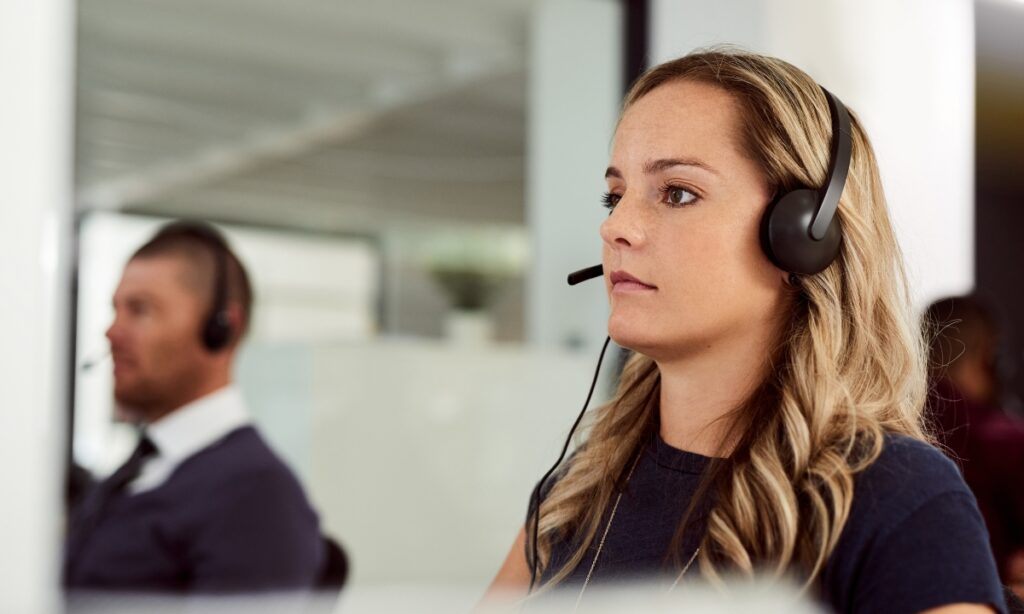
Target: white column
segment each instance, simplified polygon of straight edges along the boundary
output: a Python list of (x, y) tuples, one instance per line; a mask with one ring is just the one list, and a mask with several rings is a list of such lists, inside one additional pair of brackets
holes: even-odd
[(73, 7), (69, 0), (0, 2), (0, 74), (3, 78), (3, 97), (0, 107), (0, 271), (4, 296), (0, 303), (0, 369), (4, 402), (0, 408), (0, 480), (3, 490), (0, 523), (0, 611), (31, 614), (58, 611), (58, 554), (60, 550), (60, 498), (62, 494), (67, 367), (68, 257), (71, 236), (72, 82)]
[(566, 284), (566, 275), (573, 270), (600, 263), (602, 245), (597, 231), (606, 214), (599, 201), (606, 188), (603, 177), (621, 98), (621, 6), (614, 0), (553, 0), (537, 3), (530, 30), (527, 163), (527, 221), (531, 234), (532, 248), (527, 287), (527, 328), (530, 341), (546, 346), (580, 345), (597, 349), (606, 336), (607, 300), (601, 279), (571, 288)]
[(652, 0), (650, 56), (654, 64), (682, 55), (697, 47), (727, 42), (793, 62), (839, 96), (863, 121), (875, 147), (891, 212), (906, 259), (919, 307), (943, 295), (968, 292), (974, 285), (974, 30), (973, 3), (960, 0), (861, 0), (855, 3), (842, 0), (721, 0), (711, 3)]

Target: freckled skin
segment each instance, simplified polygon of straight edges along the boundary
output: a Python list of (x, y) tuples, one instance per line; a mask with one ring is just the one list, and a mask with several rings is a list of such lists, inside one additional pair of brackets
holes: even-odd
[[(606, 285), (610, 303), (609, 334), (619, 344), (661, 361), (675, 360), (709, 348), (731, 336), (741, 338), (753, 331), (772, 326), (785, 304), (784, 274), (767, 259), (759, 245), (759, 224), (771, 192), (756, 164), (741, 153), (739, 108), (728, 92), (702, 83), (676, 81), (658, 86), (626, 111), (615, 134), (610, 164), (622, 177), (608, 177), (608, 192), (619, 200), (601, 228)], [(658, 289), (646, 292), (613, 291), (609, 274), (621, 269)], [(715, 172), (692, 166), (676, 166), (650, 174), (644, 171), (646, 162), (661, 159), (697, 159)], [(699, 197), (691, 204), (675, 208), (668, 202), (692, 197), (678, 187)], [(666, 194), (660, 190), (666, 183), (677, 189)]]

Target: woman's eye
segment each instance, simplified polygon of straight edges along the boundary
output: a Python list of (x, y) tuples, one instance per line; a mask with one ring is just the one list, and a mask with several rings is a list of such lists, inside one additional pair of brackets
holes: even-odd
[(664, 192), (667, 203), (674, 206), (681, 206), (689, 204), (697, 200), (697, 196), (689, 190), (681, 187), (666, 186), (663, 191)]
[(604, 207), (611, 210), (616, 206), (621, 198), (621, 196), (614, 194), (609, 192), (604, 194), (601, 200)]

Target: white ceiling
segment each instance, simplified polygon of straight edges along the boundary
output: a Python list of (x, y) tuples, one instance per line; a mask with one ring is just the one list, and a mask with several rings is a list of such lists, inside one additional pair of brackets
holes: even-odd
[(531, 0), (359, 1), (325, 0), (81, 0), (79, 10), (77, 182), (80, 206), (87, 209), (127, 210), (332, 231), (376, 231), (383, 226), (439, 223), (523, 223), (526, 27)]

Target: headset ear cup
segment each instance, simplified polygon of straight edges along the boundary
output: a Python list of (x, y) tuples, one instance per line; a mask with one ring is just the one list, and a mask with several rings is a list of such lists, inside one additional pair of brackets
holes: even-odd
[(817, 273), (828, 267), (838, 255), (842, 237), (837, 217), (833, 219), (824, 238), (818, 242), (810, 236), (810, 229), (820, 198), (817, 190), (803, 189), (786, 193), (768, 206), (762, 219), (761, 230), (762, 247), (771, 261), (782, 270), (792, 273), (808, 275)]
[(203, 330), (203, 342), (207, 349), (214, 352), (223, 349), (227, 344), (231, 338), (231, 325), (226, 311), (220, 310), (213, 315), (207, 322)]

